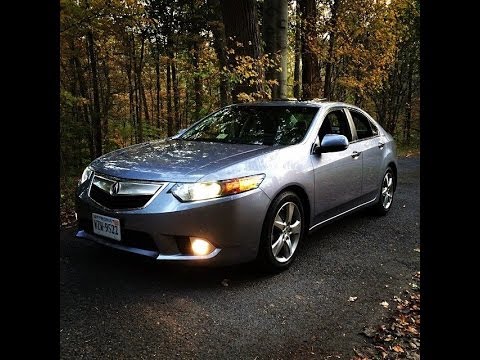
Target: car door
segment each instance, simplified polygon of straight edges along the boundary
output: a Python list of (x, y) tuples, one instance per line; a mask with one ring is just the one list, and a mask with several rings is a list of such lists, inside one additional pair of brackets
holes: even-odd
[[(311, 154), (314, 172), (315, 190), (315, 218), (317, 222), (341, 212), (345, 210), (349, 203), (361, 196), (362, 174), (362, 153), (357, 151), (357, 146), (354, 144), (353, 146), (349, 145), (346, 150), (335, 152), (316, 154)], [(353, 133), (344, 108), (332, 108), (325, 116), (321, 124), (318, 135), (320, 145), (323, 138), (326, 134), (340, 134), (346, 136), (349, 141), (353, 141)]]
[(379, 188), (383, 171), (381, 166), (384, 148), (384, 142), (381, 141), (378, 130), (374, 124), (369, 120), (367, 116), (360, 111), (354, 108), (348, 108), (347, 113), (352, 121), (357, 140), (353, 141), (357, 148), (357, 151), (362, 152), (363, 160), (362, 191), (362, 195), (367, 195), (371, 194), (372, 198), (375, 196)]

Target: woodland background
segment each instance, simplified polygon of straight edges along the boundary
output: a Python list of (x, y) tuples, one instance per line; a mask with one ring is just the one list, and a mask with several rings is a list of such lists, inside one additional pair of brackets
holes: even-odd
[(364, 108), (394, 135), (401, 151), (418, 149), (420, 120), (419, 116), (420, 6), (418, 0), (128, 0), (60, 0), (60, 135), (61, 215), (72, 208), (73, 192), (82, 170), (90, 161), (104, 153), (132, 144), (173, 135), (178, 131), (218, 108), (233, 102), (243, 102), (282, 97), (294, 97), (298, 99), (319, 98), (349, 102)]

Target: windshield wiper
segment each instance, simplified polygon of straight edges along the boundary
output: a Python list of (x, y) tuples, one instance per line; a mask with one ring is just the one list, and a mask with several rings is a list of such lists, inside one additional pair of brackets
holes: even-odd
[(222, 139), (210, 138), (212, 139), (206, 138), (187, 138), (182, 140), (190, 141), (207, 142), (225, 143), (229, 142), (224, 140), (226, 140), (227, 139)]

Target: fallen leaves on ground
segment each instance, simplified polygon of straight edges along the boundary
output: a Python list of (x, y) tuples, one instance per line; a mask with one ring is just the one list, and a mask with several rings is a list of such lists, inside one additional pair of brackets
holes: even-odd
[(74, 208), (75, 208), (75, 195), (78, 178), (74, 176), (65, 176), (61, 178), (60, 185), (60, 228), (69, 227), (76, 224)]
[(392, 347), (392, 350), (395, 352), (399, 353), (403, 353), (405, 352), (401, 346), (397, 345), (396, 345)]
[(74, 211), (73, 209), (66, 207), (68, 206), (63, 206), (63, 204), (61, 204), (60, 209), (60, 221), (61, 227), (68, 227), (74, 225), (76, 222)]
[(359, 348), (353, 349), (354, 355), (350, 360), (384, 360), (405, 359), (420, 360), (420, 272), (416, 272), (412, 277), (413, 282), (410, 284), (411, 290), (405, 290), (401, 296), (394, 296), (392, 306), (388, 307), (391, 314), (386, 323), (375, 328), (369, 327), (365, 327), (361, 333), (368, 339), (369, 345), (360, 349)]
[(384, 301), (381, 303), (379, 304), (385, 308), (388, 308), (389, 307), (389, 303), (385, 301)]

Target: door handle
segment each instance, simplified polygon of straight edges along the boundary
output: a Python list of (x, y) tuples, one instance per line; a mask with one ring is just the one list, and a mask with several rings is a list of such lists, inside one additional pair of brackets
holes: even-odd
[(383, 148), (385, 144), (386, 143), (380, 142), (378, 144), (379, 149), (383, 149)]
[(352, 158), (356, 159), (360, 156), (361, 152), (355, 151), (354, 151), (351, 156), (352, 156)]

